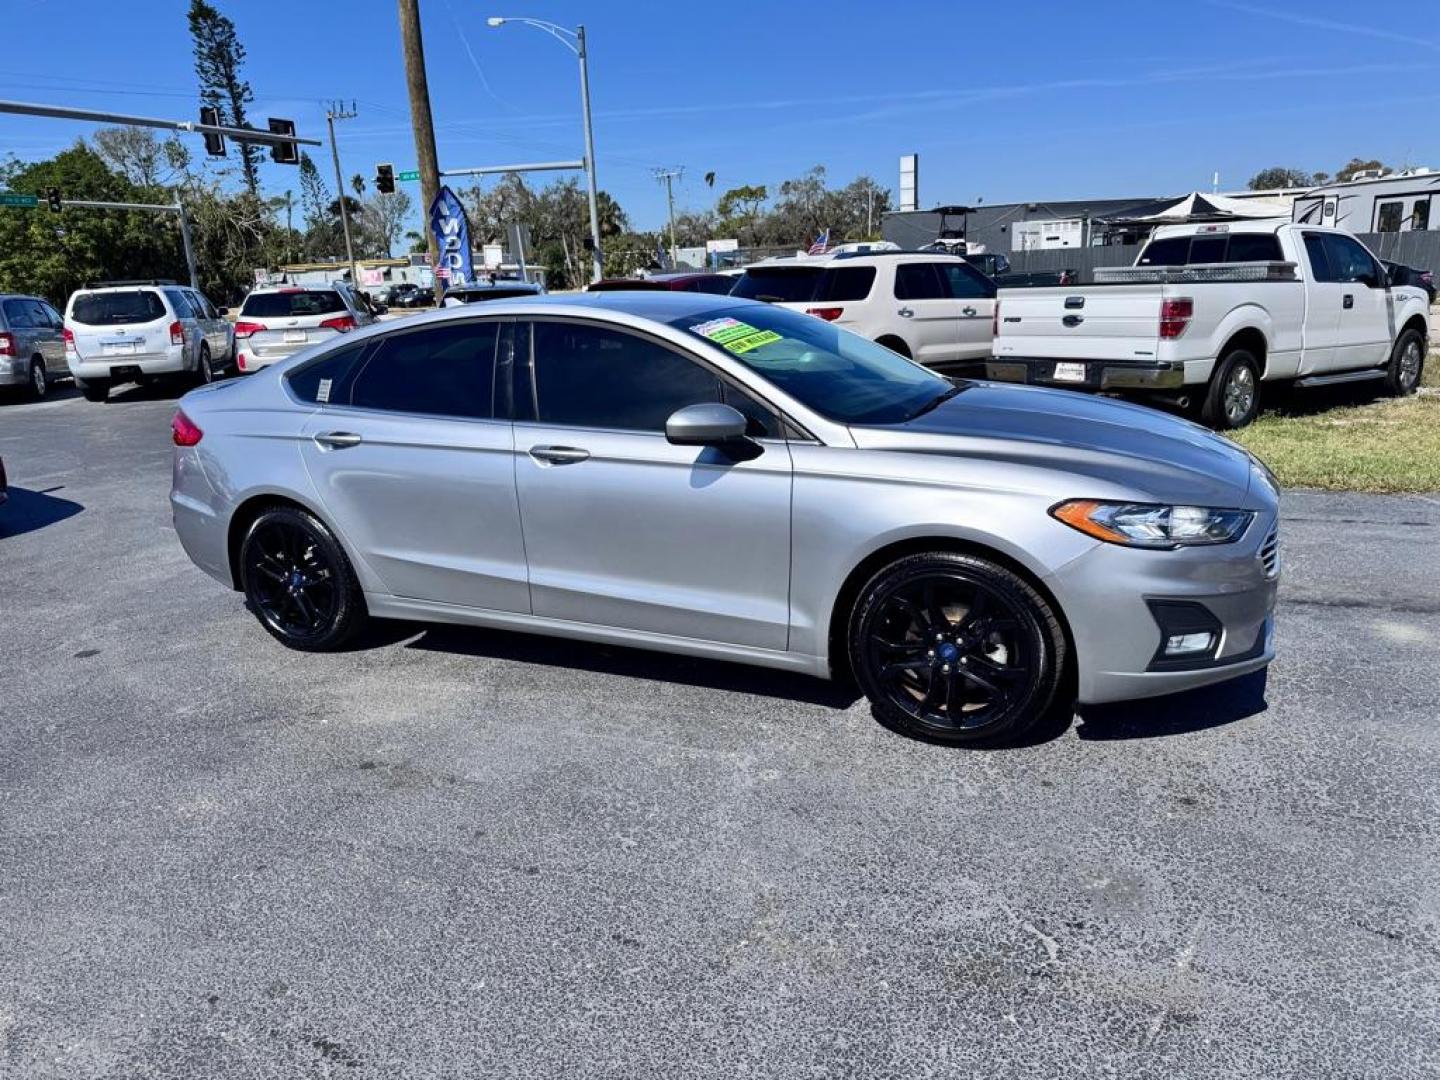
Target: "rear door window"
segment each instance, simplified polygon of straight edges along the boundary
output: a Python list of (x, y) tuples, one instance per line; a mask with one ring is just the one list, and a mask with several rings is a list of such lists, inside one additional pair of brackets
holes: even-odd
[(186, 292), (176, 289), (166, 289), (165, 294), (177, 318), (183, 319), (190, 318), (199, 318), (200, 314), (196, 309), (190, 297)]
[(299, 290), (291, 292), (252, 293), (245, 299), (239, 315), (260, 318), (286, 318), (341, 313), (347, 313), (348, 309), (339, 294), (333, 290)]
[(869, 297), (876, 275), (875, 267), (835, 267), (826, 273), (814, 299), (822, 301), (860, 301)]
[(635, 335), (585, 324), (537, 321), (533, 325), (535, 410), (538, 421), (554, 425), (663, 433), (668, 416), (685, 405), (720, 401), (720, 379), (701, 365), (657, 343)]
[(1304, 244), (1311, 266), (1311, 273), (1312, 279), (1318, 282), (1332, 282), (1338, 280), (1332, 273), (1326, 252), (1322, 234), (1314, 233), (1304, 233)]
[(768, 267), (748, 269), (736, 284), (731, 294), (739, 297), (776, 302), (808, 302), (814, 299), (823, 271), (820, 267)]
[(383, 337), (353, 377), (348, 396), (352, 406), (386, 411), (488, 420), (493, 417), (495, 357), (498, 323), (493, 321), (453, 323)]
[(11, 329), (31, 328), (34, 326), (32, 310), (28, 301), (21, 299), (8, 299), (3, 302), (3, 310), (6, 322)]
[(356, 363), (374, 342), (365, 341), (336, 350), (303, 365), (286, 375), (286, 380), (294, 394), (304, 401), (323, 405), (349, 401), (349, 378)]
[(119, 290), (121, 291), (76, 294), (69, 317), (81, 325), (104, 326), (147, 323), (162, 319), (167, 314), (158, 294), (151, 290)]
[(948, 291), (940, 274), (937, 265), (933, 263), (905, 263), (897, 266), (894, 290), (896, 299), (909, 300), (942, 299), (948, 297)]

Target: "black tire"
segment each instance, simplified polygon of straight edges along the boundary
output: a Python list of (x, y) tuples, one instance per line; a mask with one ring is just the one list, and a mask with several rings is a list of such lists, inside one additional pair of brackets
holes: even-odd
[(1398, 397), (1409, 396), (1416, 392), (1422, 377), (1426, 351), (1426, 342), (1424, 336), (1413, 328), (1402, 332), (1395, 344), (1386, 372), (1384, 383), (1386, 394)]
[(368, 618), (363, 594), (350, 562), (332, 532), (310, 513), (291, 507), (276, 507), (262, 512), (248, 528), (239, 553), (240, 581), (249, 606), (267, 632), (291, 649), (316, 652), (338, 650), (359, 631)]
[(29, 379), (27, 389), (28, 395), (32, 401), (42, 400), (48, 392), (48, 375), (43, 361), (39, 356), (31, 359), (28, 375)]
[(1054, 609), (1023, 577), (984, 558), (947, 552), (931, 552), (904, 557), (876, 572), (859, 594), (847, 629), (851, 669), (881, 724), (908, 736), (952, 746), (983, 747), (1013, 744), (1022, 740), (1054, 707), (1067, 662), (1067, 642)]
[(907, 344), (901, 339), (891, 336), (886, 336), (876, 340), (876, 343), (885, 347), (908, 359), (913, 359), (913, 355)]
[(207, 345), (202, 345), (199, 352), (194, 380), (197, 385), (206, 385), (215, 381), (215, 374)]
[(109, 380), (84, 380), (77, 377), (74, 381), (76, 386), (87, 401), (96, 402), (103, 402), (107, 400), (110, 388)]
[(1260, 370), (1255, 358), (1248, 350), (1234, 349), (1220, 359), (1213, 372), (1200, 407), (1200, 421), (1214, 430), (1232, 430), (1246, 427), (1258, 415), (1260, 408)]

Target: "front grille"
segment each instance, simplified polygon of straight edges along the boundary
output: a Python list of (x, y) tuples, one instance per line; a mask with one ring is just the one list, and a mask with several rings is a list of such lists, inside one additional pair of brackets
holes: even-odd
[(1273, 578), (1278, 576), (1280, 569), (1278, 523), (1272, 529), (1262, 545), (1259, 555), (1267, 577)]

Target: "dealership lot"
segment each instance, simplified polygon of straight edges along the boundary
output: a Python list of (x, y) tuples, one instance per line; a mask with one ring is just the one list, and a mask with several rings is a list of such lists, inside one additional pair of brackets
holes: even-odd
[(0, 702), (0, 1066), (24, 1076), (488, 1075), (736, 1076), (1425, 1076), (1440, 1070), (1440, 737), (1435, 733), (1440, 689), (1440, 498), (1290, 494), (1286, 499), (1279, 660), (1267, 677), (1177, 699), (1093, 711), (1026, 749), (967, 754), (906, 741), (877, 726), (853, 692), (800, 677), (558, 640), (383, 624), (354, 652), (323, 657), (286, 652), (181, 552), (168, 522), (170, 397), (130, 387), (100, 407), (63, 390), (42, 405), (0, 405), (0, 444), (13, 492), (0, 517)]

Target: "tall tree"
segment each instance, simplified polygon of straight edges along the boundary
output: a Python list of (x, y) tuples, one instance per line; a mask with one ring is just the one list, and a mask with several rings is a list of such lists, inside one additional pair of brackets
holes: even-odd
[(389, 194), (376, 193), (364, 202), (361, 214), (362, 231), (370, 238), (372, 247), (387, 257), (393, 257), (395, 249), (405, 231), (405, 224), (410, 215), (413, 203), (410, 195), (401, 189)]
[(1383, 175), (1390, 173), (1392, 169), (1379, 160), (1375, 159), (1366, 160), (1356, 157), (1351, 159), (1348, 163), (1336, 172), (1335, 177), (1336, 182), (1342, 182), (1352, 179), (1355, 173), (1365, 171), (1373, 171), (1377, 170)]
[(308, 153), (301, 152), (299, 166), (302, 212), (307, 228), (313, 228), (323, 225), (328, 217), (327, 210), (331, 200), (326, 184)]
[(1267, 190), (1284, 188), (1307, 187), (1322, 181), (1319, 174), (1313, 174), (1302, 170), (1276, 166), (1263, 170), (1251, 177), (1246, 186), (1251, 190)]
[[(200, 102), (218, 109), (221, 124), (240, 127), (247, 125), (246, 109), (253, 101), (253, 92), (240, 73), (246, 54), (236, 32), (233, 22), (205, 0), (191, 0), (188, 16), (188, 23), (194, 46), (196, 73), (200, 83)], [(253, 144), (240, 144), (239, 150), (245, 184), (252, 197), (258, 193), (258, 161), (261, 150)]]

